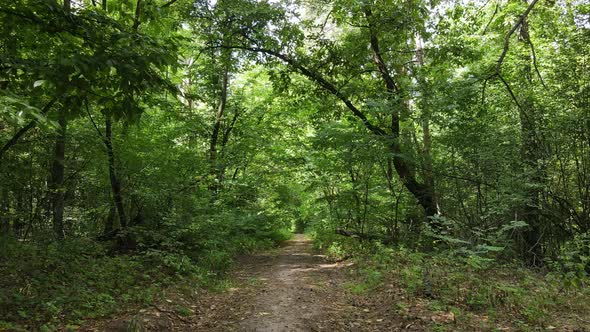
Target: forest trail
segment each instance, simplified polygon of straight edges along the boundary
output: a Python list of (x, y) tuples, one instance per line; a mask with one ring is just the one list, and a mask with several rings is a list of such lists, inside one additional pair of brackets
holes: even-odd
[(339, 287), (344, 271), (351, 264), (329, 262), (324, 256), (313, 250), (309, 239), (301, 234), (297, 234), (277, 250), (244, 257), (239, 260), (239, 267), (234, 273), (235, 287), (217, 297), (201, 300), (208, 300), (213, 303), (205, 306), (208, 310), (201, 314), (197, 323), (198, 330), (207, 331), (234, 331), (257, 332), (341, 331), (348, 330), (342, 318), (342, 311), (347, 307), (347, 300)]
[[(255, 299), (250, 317), (236, 325), (237, 330), (263, 332), (286, 331), (311, 331), (321, 327), (317, 322), (325, 315), (330, 312), (331, 303), (327, 303), (322, 295), (322, 291), (330, 287), (331, 277), (334, 272), (341, 267), (337, 264), (327, 262), (324, 257), (315, 253), (311, 249), (310, 240), (303, 235), (298, 234), (288, 242), (268, 264), (268, 268), (262, 267), (252, 269), (263, 284)], [(253, 278), (247, 272), (242, 278)]]
[(159, 304), (140, 312), (85, 331), (129, 331), (129, 326), (138, 325), (137, 331), (209, 331), (218, 332), (233, 331), (256, 332), (350, 331), (424, 331), (424, 325), (413, 318), (401, 317), (392, 311), (392, 303), (397, 296), (393, 291), (367, 297), (353, 294), (346, 287), (354, 283), (350, 273), (352, 262), (331, 262), (323, 255), (313, 250), (310, 239), (299, 234), (277, 249), (240, 258), (231, 278), (231, 286), (221, 292), (196, 291), (190, 298), (170, 291)]

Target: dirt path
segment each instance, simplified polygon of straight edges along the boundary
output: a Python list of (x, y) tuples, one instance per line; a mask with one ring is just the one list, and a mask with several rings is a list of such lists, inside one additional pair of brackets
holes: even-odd
[(346, 285), (351, 283), (351, 263), (345, 262), (334, 263), (329, 261), (322, 255), (312, 250), (311, 241), (301, 234), (296, 236), (277, 250), (244, 257), (238, 261), (237, 268), (233, 273), (231, 287), (220, 293), (197, 291), (191, 296), (180, 295), (176, 293), (167, 294), (161, 303), (135, 314), (108, 323), (91, 331), (223, 331), (266, 332), (338, 331), (423, 331), (419, 324), (413, 324), (414, 318), (404, 319), (395, 313), (391, 305), (384, 305), (396, 297), (394, 291), (371, 297), (356, 296), (347, 291)]
[(257, 277), (264, 283), (255, 299), (253, 309), (253, 315), (235, 326), (238, 330), (245, 331), (270, 332), (279, 331), (310, 331), (320, 327), (317, 322), (322, 320), (330, 311), (333, 303), (327, 303), (322, 293), (333, 284), (331, 276), (335, 270), (340, 269), (342, 265), (327, 262), (323, 256), (316, 254), (311, 251), (310, 241), (302, 235), (296, 235), (273, 259), (272, 265), (267, 268), (257, 272)]
[(295, 235), (293, 239), (285, 243), (283, 247), (273, 251), (245, 257), (239, 260), (237, 269), (234, 274), (236, 286), (217, 296), (200, 298), (201, 306), (205, 308), (197, 316), (197, 330), (210, 331), (276, 332), (291, 331), (325, 331), (344, 330), (334, 325), (345, 324), (339, 322), (338, 313), (347, 306), (345, 296), (339, 289), (342, 282), (338, 281), (350, 263), (334, 263), (327, 261), (325, 257), (312, 250), (311, 241), (302, 235)]

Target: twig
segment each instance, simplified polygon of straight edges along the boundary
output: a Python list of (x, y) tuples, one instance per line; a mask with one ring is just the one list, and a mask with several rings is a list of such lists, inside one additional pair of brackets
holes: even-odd
[(477, 9), (477, 12), (481, 11), (482, 9), (486, 7), (491, 0), (487, 0), (486, 2)]

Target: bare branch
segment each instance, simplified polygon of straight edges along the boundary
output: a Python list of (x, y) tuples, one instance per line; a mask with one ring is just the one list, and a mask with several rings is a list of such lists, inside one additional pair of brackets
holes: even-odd
[(88, 98), (86, 98), (85, 101), (85, 108), (87, 112), (89, 118), (93, 126), (103, 141), (105, 141), (105, 137), (95, 122), (89, 110), (88, 102)]
[(512, 89), (508, 83), (503, 77), (501, 74), (498, 74), (498, 76), (501, 81), (505, 86), (511, 97), (514, 102), (519, 110), (524, 112), (524, 111), (520, 103), (514, 93)]

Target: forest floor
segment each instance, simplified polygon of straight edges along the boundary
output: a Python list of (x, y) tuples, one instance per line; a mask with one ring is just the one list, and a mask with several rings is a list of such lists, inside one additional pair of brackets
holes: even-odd
[[(91, 322), (80, 331), (138, 332), (143, 331), (242, 331), (247, 332), (352, 331), (550, 331), (585, 332), (589, 330), (577, 324), (570, 324), (568, 319), (562, 324), (538, 326), (528, 328), (518, 327), (516, 319), (507, 312), (498, 319), (491, 319), (486, 312), (471, 312), (457, 316), (451, 307), (441, 305), (426, 296), (410, 295), (396, 279), (388, 278), (373, 290), (363, 289), (356, 266), (350, 261), (335, 262), (313, 249), (311, 241), (303, 235), (296, 235), (279, 248), (239, 258), (235, 268), (224, 285), (217, 290), (206, 290), (189, 283), (167, 290), (156, 304), (104, 321)], [(566, 317), (572, 313), (565, 312), (553, 317), (552, 322), (561, 316)]]
[(412, 315), (398, 315), (390, 304), (395, 301), (396, 291), (392, 288), (375, 296), (354, 295), (350, 290), (352, 262), (331, 262), (324, 256), (312, 249), (311, 241), (303, 235), (296, 235), (293, 239), (285, 243), (281, 248), (240, 258), (226, 288), (222, 291), (215, 292), (198, 289), (192, 293), (171, 291), (157, 304), (106, 322), (96, 323), (82, 330), (89, 331), (267, 331), (424, 331), (437, 319), (453, 323), (446, 315), (425, 316), (418, 303)]

